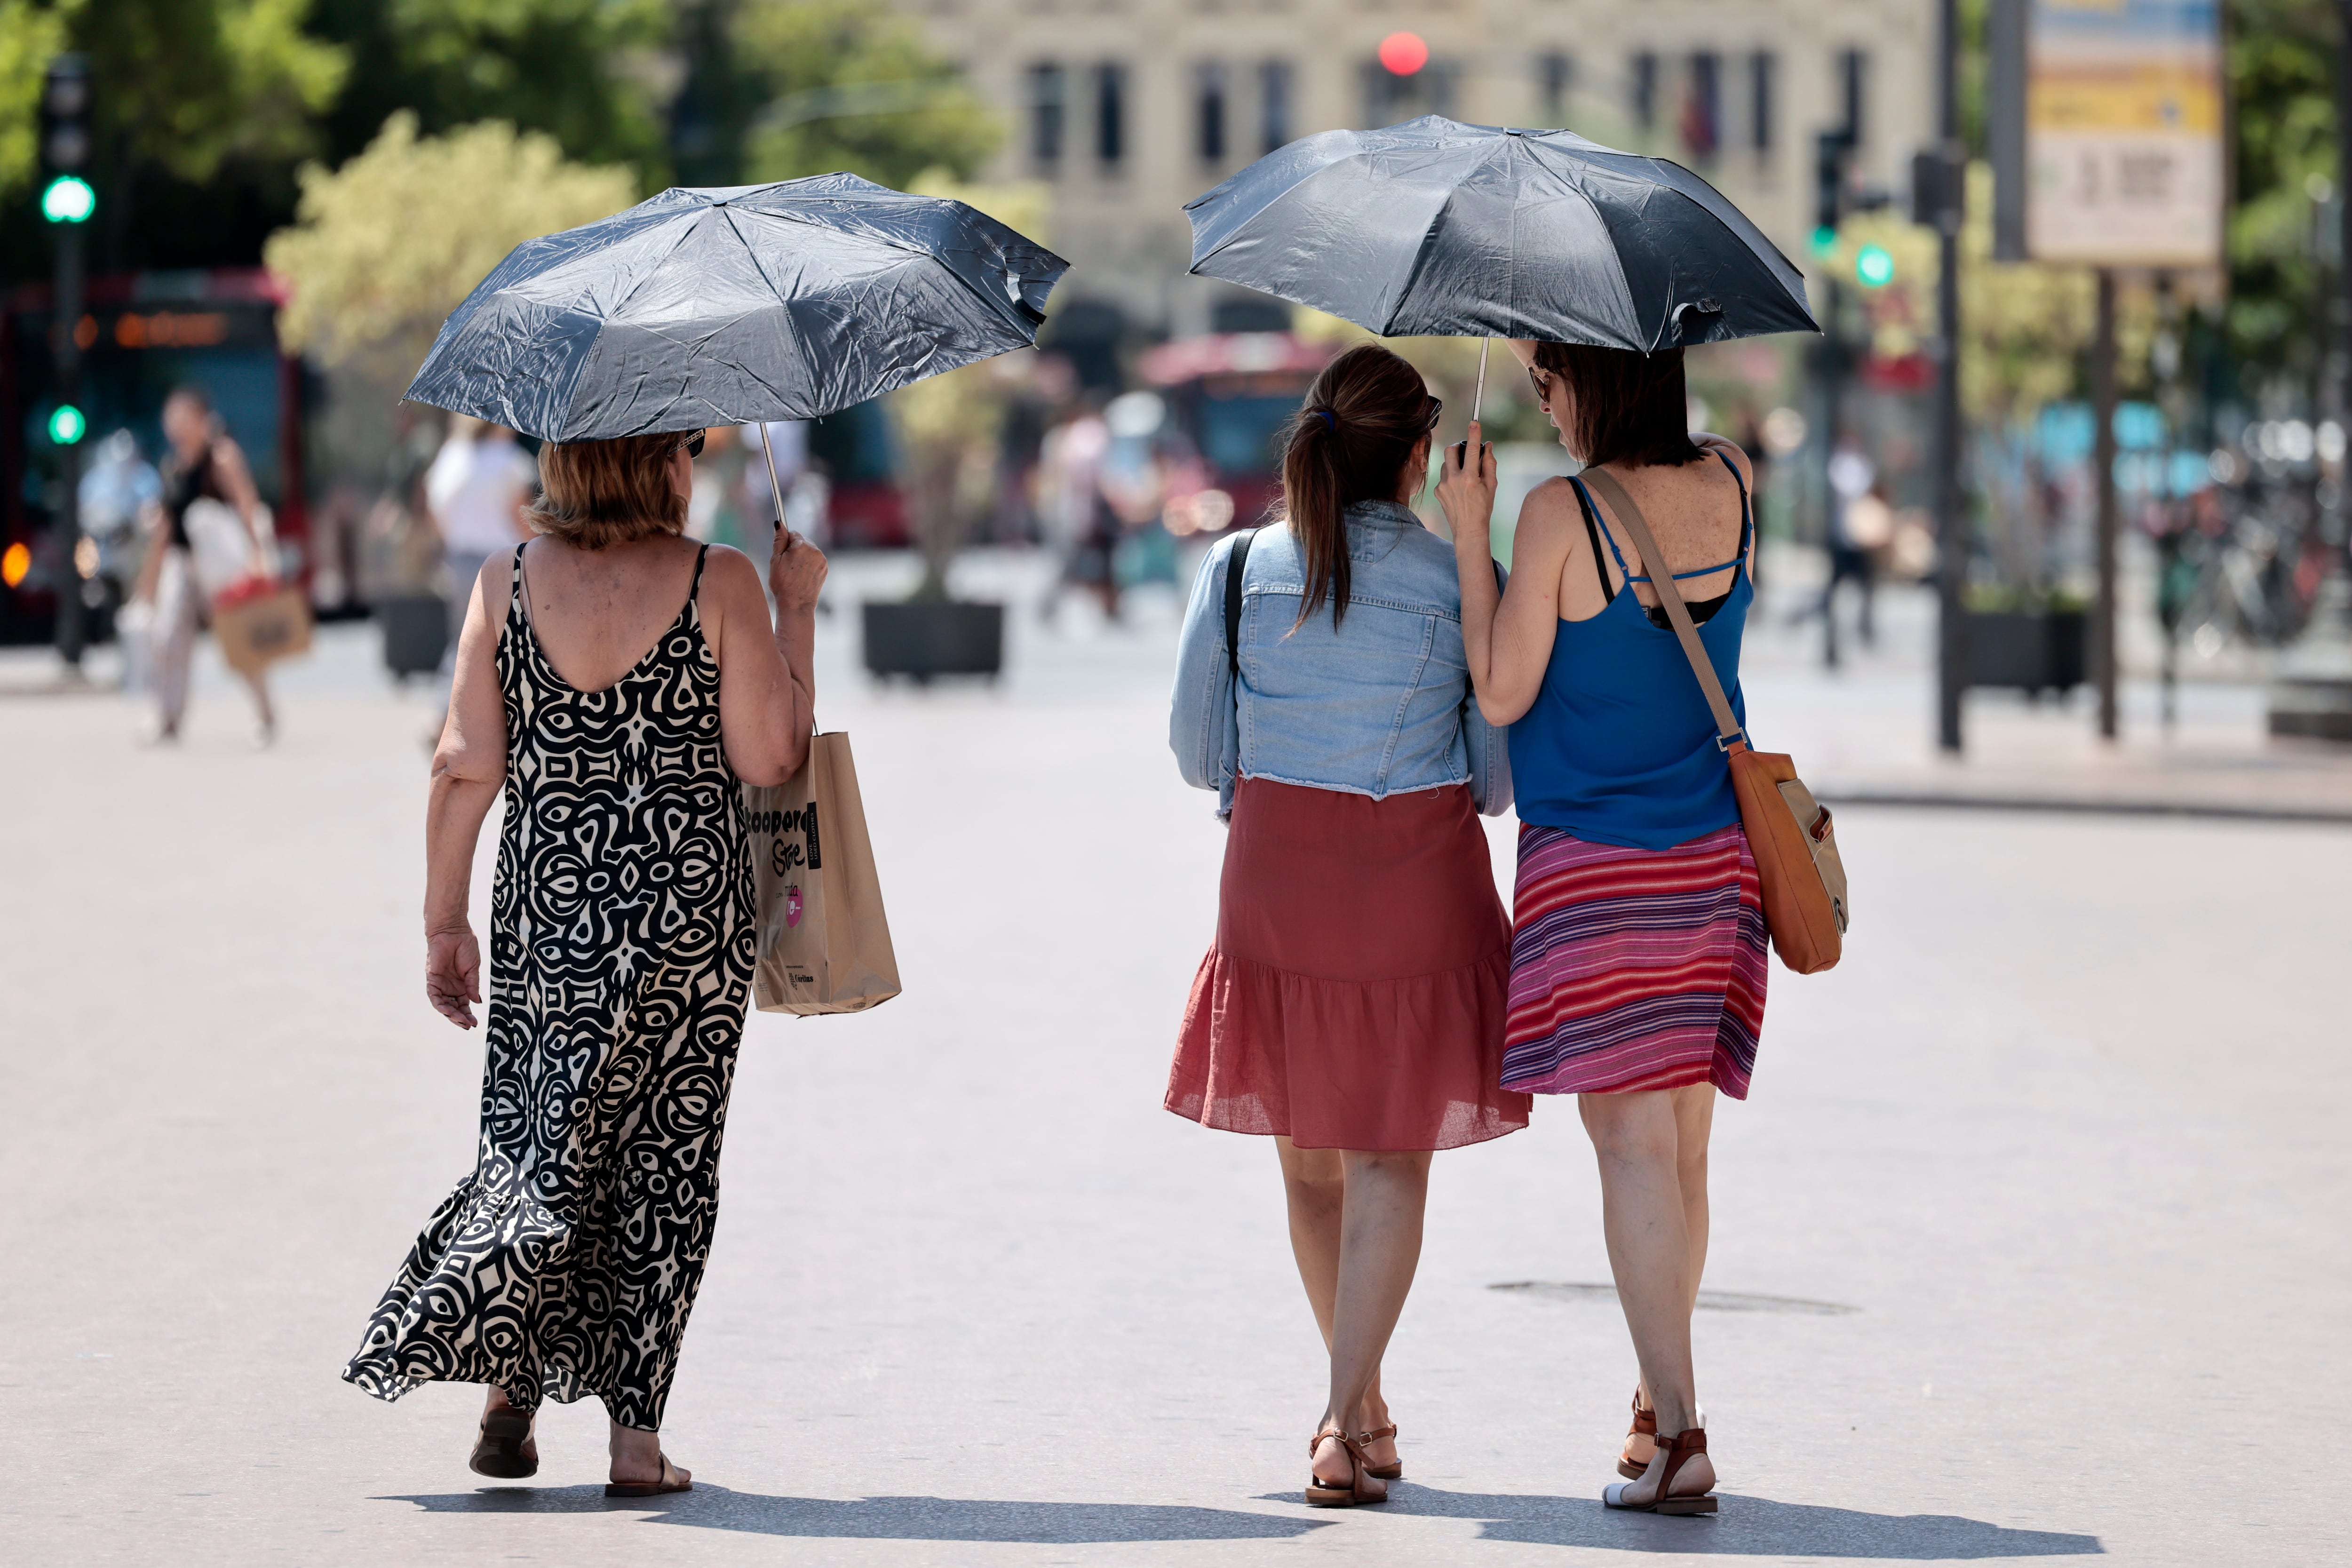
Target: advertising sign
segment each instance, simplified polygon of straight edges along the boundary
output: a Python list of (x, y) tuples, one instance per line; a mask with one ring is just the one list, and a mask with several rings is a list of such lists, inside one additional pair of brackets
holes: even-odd
[(2026, 55), (2027, 249), (2036, 260), (2110, 266), (2179, 268), (2218, 267), (2222, 258), (2224, 182), (2222, 68), (2218, 0), (2025, 0), (2030, 6)]

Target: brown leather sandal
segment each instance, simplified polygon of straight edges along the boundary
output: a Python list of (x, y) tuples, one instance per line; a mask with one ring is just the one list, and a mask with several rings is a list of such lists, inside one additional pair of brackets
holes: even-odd
[(681, 1474), (664, 1453), (661, 1457), (660, 1479), (654, 1483), (610, 1483), (604, 1489), (606, 1498), (633, 1498), (655, 1496), (692, 1490), (692, 1483)]
[(1370, 1473), (1369, 1463), (1358, 1440), (1338, 1427), (1324, 1427), (1310, 1439), (1310, 1459), (1326, 1437), (1337, 1438), (1351, 1458), (1351, 1476), (1348, 1485), (1337, 1486), (1325, 1482), (1311, 1472), (1304, 1492), (1304, 1501), (1310, 1507), (1349, 1507), (1384, 1502), (1388, 1496), (1386, 1486)]
[(1676, 1495), (1671, 1489), (1677, 1475), (1692, 1458), (1707, 1452), (1704, 1428), (1692, 1427), (1671, 1437), (1662, 1436), (1657, 1438), (1658, 1450), (1667, 1459), (1656, 1492), (1649, 1502), (1633, 1502), (1622, 1500), (1630, 1482), (1611, 1483), (1604, 1489), (1602, 1500), (1608, 1509), (1680, 1516), (1713, 1514), (1718, 1510), (1718, 1500), (1712, 1494), (1712, 1484), (1706, 1492)]
[(1637, 1384), (1632, 1401), (1633, 1418), (1626, 1445), (1622, 1448), (1616, 1467), (1619, 1473), (1629, 1480), (1638, 1480), (1646, 1473), (1647, 1464), (1634, 1460), (1631, 1451), (1631, 1440), (1636, 1436), (1649, 1437), (1654, 1445), (1657, 1433), (1654, 1412), (1643, 1406), (1641, 1400), (1641, 1389)]
[(469, 1459), (469, 1468), (476, 1473), (494, 1479), (519, 1479), (534, 1476), (540, 1464), (536, 1456), (524, 1450), (531, 1436), (535, 1412), (509, 1405), (484, 1414), (478, 1441)]
[[(1386, 1426), (1357, 1434), (1357, 1443), (1368, 1446), (1371, 1442), (1381, 1438), (1395, 1439), (1398, 1435), (1398, 1427), (1392, 1422)], [(1403, 1471), (1401, 1458), (1398, 1462), (1386, 1466), (1368, 1467), (1367, 1473), (1376, 1479), (1385, 1481), (1401, 1480)]]

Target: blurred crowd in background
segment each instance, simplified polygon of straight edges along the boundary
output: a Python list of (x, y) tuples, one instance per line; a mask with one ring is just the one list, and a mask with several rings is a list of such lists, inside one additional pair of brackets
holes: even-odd
[[(1827, 338), (1717, 344), (1691, 353), (1692, 423), (1738, 440), (1758, 464), (1762, 523), (1801, 584), (1773, 613), (1822, 616), (1832, 662), (1871, 642), (1874, 591), (1938, 569), (1927, 460), (1936, 244), (1905, 215), (1908, 160), (1929, 139), (1924, 0), (1774, 0), (1697, 45), (1665, 20), (1570, 5), (1402, 6), (1316, 0), (1248, 17), (1130, 2), (1075, 9), (991, 0), (455, 1), (426, 8), (329, 0), (258, 10), (233, 0), (86, 0), (0, 12), (0, 641), (48, 641), (58, 595), (79, 595), (100, 642), (140, 568), (162, 483), (161, 407), (173, 386), (201, 385), (268, 500), (280, 567), (320, 616), (428, 627), (469, 563), (512, 536), (533, 444), (399, 400), (446, 310), (516, 242), (604, 216), (673, 183), (725, 184), (847, 169), (900, 187), (961, 196), (1073, 259), (1039, 345), (812, 423), (713, 431), (698, 466), (694, 533), (758, 550), (777, 513), (834, 551), (915, 550), (927, 565), (919, 595), (945, 596), (957, 552), (982, 544), (1051, 552), (1050, 619), (1079, 599), (1116, 620), (1129, 589), (1185, 580), (1191, 554), (1225, 529), (1260, 521), (1276, 494), (1280, 437), (1309, 380), (1359, 330), (1187, 276), (1182, 201), (1296, 135), (1428, 113), (1552, 126), (1687, 163), (1739, 202), (1807, 272)], [(2334, 10), (2318, 0), (2233, 0), (2222, 12), (2233, 113), (2227, 272), (2123, 279), (2116, 474), (2126, 512), (2129, 604), (2189, 670), (2294, 639), (2344, 545), (2346, 426), (2335, 300), (2343, 262), (2332, 79), (2340, 52)], [(2092, 278), (2085, 269), (1992, 260), (1990, 176), (1975, 165), (1962, 247), (1969, 604), (1982, 613), (2075, 614), (2087, 594), (2093, 545)], [(87, 59), (91, 90), (87, 284), (77, 320), (55, 321), (48, 232), (35, 210), (43, 64), (64, 50)], [(1486, 428), (1502, 452), (1497, 552), (1525, 489), (1570, 466), (1523, 387), (1499, 373), (1485, 387)], [(1470, 407), (1475, 342), (1400, 341), (1451, 411)], [(1967, 136), (1983, 154), (1987, 4), (1963, 6)], [(60, 429), (50, 348), (68, 330), (84, 353), (75, 431)], [(57, 529), (66, 444), (79, 444), (80, 534)], [(1834, 167), (1815, 163), (1825, 132), (1846, 138)]]

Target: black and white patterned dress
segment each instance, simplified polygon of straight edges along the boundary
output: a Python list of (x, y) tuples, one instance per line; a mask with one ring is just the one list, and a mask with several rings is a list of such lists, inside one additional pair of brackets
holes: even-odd
[(495, 887), (478, 1165), (431, 1218), (374, 1314), (344, 1378), (386, 1401), (431, 1380), (501, 1384), (520, 1407), (597, 1394), (621, 1426), (657, 1431), (714, 1227), (722, 1128), (755, 957), (752, 882), (739, 784), (721, 749), (719, 668), (702, 631), (695, 591), (651, 653), (611, 688), (583, 693), (557, 676), (538, 642), (523, 604), (520, 550), (497, 658), (509, 735), (504, 819)]

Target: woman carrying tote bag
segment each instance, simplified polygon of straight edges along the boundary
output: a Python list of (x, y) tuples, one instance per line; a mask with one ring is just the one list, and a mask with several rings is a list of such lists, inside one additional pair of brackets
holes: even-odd
[(1213, 549), (1197, 579), (1181, 639), (1171, 739), (1187, 783), (1217, 792), (1229, 825), (1216, 941), (1198, 971), (1171, 1071), (1167, 1109), (1213, 1128), (1274, 1137), (1285, 1181), (1292, 1246), (1329, 1359), (1328, 1400), (1314, 1430), (1306, 1502), (1323, 1507), (1380, 1502), (1402, 1470), (1379, 1368), (1417, 1266), (1430, 1152), (1495, 1138), (1526, 1124), (1529, 1098), (1500, 1087), (1509, 937), (1477, 816), (1509, 806), (1509, 769), (1500, 736), (1471, 702), (1453, 563), (1446, 547), (1403, 503), (1423, 482), (1440, 405), (1411, 366), (1381, 347), (1364, 344), (1340, 356), (1319, 375), (1291, 430), (1284, 465), (1284, 521)]
[(1499, 595), (1486, 567), (1496, 467), (1474, 424), (1467, 445), (1448, 449), (1438, 495), (1455, 534), (1467, 660), (1482, 712), (1507, 726), (1521, 821), (1505, 1088), (1533, 1093), (1575, 1094), (1599, 1158), (1608, 1250), (1640, 1366), (1633, 1426), (1605, 1500), (1612, 1507), (1674, 1513), (1715, 1512), (1714, 1480), (1695, 1390), (1689, 1329), (1708, 1236), (1707, 1145), (1716, 1095), (1747, 1097), (1767, 994), (1767, 930), (1757, 867), (1709, 704), (1620, 520), (1595, 492), (1621, 483), (1646, 516), (1731, 708), (1745, 721), (1738, 679), (1741, 632), (1750, 602), (1754, 534), (1745, 455), (1720, 438), (1689, 437), (1681, 350), (1646, 355), (1609, 348), (1519, 341), (1512, 343), (1567, 451), (1609, 479), (1554, 479), (1530, 494), (1520, 513), (1509, 586)]
[(666, 1405), (715, 1227), (722, 1133), (754, 962), (754, 905), (740, 785), (781, 784), (799, 770), (810, 749), (814, 607), (827, 570), (824, 554), (790, 531), (775, 534), (766, 573), (774, 620), (754, 564), (740, 552), (683, 537), (700, 430), (548, 445), (541, 456), (545, 493), (527, 515), (539, 537), (483, 564), (472, 587), (426, 812), (425, 994), (436, 1012), (469, 1030), (485, 986), (467, 898), (478, 833), (491, 805), (505, 801), (489, 931), (491, 955), (478, 1165), (435, 1210), (373, 1314), (345, 1380), (386, 1401), (433, 1380), (488, 1385), (470, 1468), (506, 1480), (537, 1473), (536, 1413), (544, 1403), (597, 1395), (609, 1416), (609, 1496), (644, 1497), (690, 1489), (660, 1441)]

